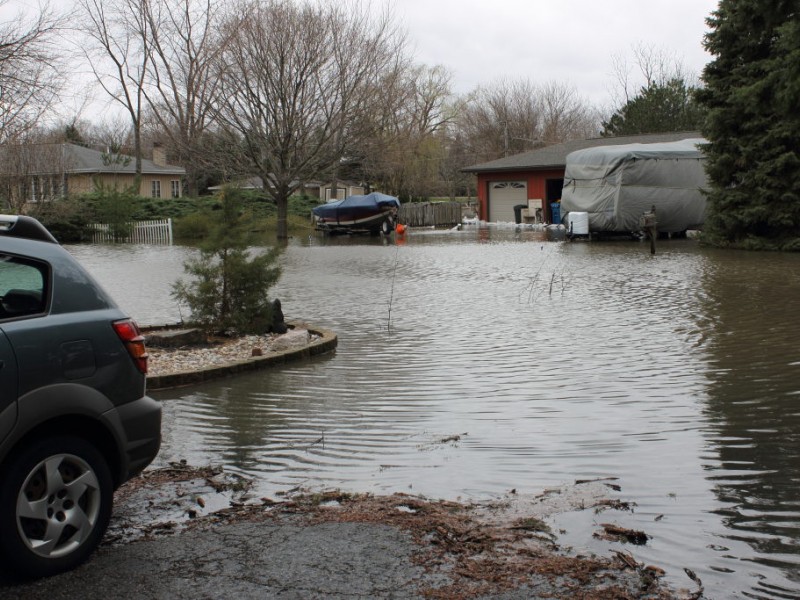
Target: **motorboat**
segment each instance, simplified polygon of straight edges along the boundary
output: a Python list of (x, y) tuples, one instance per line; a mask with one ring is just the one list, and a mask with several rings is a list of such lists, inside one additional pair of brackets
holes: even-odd
[(400, 207), (400, 201), (396, 197), (376, 192), (364, 195), (353, 195), (341, 200), (333, 201), (313, 208), (312, 212), (316, 221), (315, 225), (317, 229), (331, 233), (370, 232), (374, 234), (383, 233), (387, 235), (394, 231), (398, 211)]

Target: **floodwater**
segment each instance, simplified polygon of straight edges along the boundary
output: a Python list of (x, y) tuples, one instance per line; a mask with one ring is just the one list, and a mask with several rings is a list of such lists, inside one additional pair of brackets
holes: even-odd
[[(585, 511), (563, 515), (554, 524), (563, 545), (607, 554), (611, 548), (631, 551), (638, 560), (663, 566), (672, 586), (697, 589), (683, 571), (691, 568), (704, 583), (707, 598), (800, 598), (800, 255), (761, 254), (703, 249), (691, 240), (662, 241), (653, 257), (647, 244), (632, 242), (547, 242), (540, 232), (509, 227), (446, 232), (414, 231), (399, 243), (381, 238), (311, 238), (293, 241), (282, 257), (283, 276), (270, 295), (281, 299), (287, 319), (302, 319), (338, 333), (337, 352), (280, 368), (153, 394), (164, 402), (164, 441), (159, 463), (185, 458), (194, 464), (214, 463), (255, 478), (261, 495), (270, 495), (297, 487), (383, 493), (399, 491), (446, 499), (488, 500), (510, 493), (531, 494), (580, 479), (614, 478), (621, 491), (609, 495), (636, 503), (633, 512)], [(182, 261), (193, 251), (180, 247), (82, 246), (69, 248), (141, 324), (176, 322), (182, 313), (169, 296), (170, 284), (182, 274)], [(590, 537), (604, 521), (644, 531), (652, 537), (645, 546), (622, 546)]]

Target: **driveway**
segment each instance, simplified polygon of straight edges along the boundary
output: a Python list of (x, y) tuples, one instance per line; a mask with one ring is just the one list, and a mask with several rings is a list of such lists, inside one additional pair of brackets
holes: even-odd
[(0, 574), (0, 597), (26, 599), (135, 599), (274, 598), (278, 599), (437, 598), (654, 598), (698, 597), (698, 593), (676, 595), (659, 582), (660, 570), (637, 563), (633, 556), (622, 552), (610, 557), (571, 557), (560, 551), (544, 520), (549, 513), (577, 508), (604, 509), (603, 482), (591, 482), (529, 498), (511, 497), (490, 505), (468, 505), (399, 494), (381, 497), (338, 493), (300, 494), (278, 500), (248, 497), (245, 487), (215, 470), (184, 467), (161, 471), (122, 487), (105, 543), (88, 562), (72, 572), (37, 581), (16, 581), (8, 574)]

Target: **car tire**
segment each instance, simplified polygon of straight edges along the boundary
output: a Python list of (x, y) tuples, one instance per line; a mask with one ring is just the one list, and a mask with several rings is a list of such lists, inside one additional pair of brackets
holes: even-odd
[(71, 436), (57, 436), (46, 438), (23, 447), (12, 454), (5, 470), (0, 496), (0, 552), (11, 573), (32, 577), (44, 577), (74, 568), (85, 560), (98, 545), (108, 525), (113, 504), (113, 487), (111, 474), (105, 459), (95, 446), (82, 438)]

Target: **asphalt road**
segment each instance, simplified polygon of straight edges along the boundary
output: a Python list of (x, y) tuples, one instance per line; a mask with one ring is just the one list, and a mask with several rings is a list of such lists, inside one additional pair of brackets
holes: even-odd
[(421, 550), (408, 533), (392, 526), (370, 523), (335, 523), (306, 524), (289, 519), (276, 522), (218, 524), (212, 528), (100, 548), (89, 561), (74, 571), (38, 581), (14, 582), (5, 574), (0, 575), (0, 596), (3, 600), (78, 599), (84, 600), (135, 599), (191, 600), (208, 599), (327, 599), (340, 600), (369, 599), (488, 598), (507, 600), (538, 598), (663, 598), (672, 596), (642, 593), (640, 580), (634, 574), (614, 573), (614, 590), (564, 577), (543, 577), (532, 574), (529, 582), (513, 589), (491, 590), (481, 593), (453, 588), (447, 563), (422, 566), (414, 562), (414, 555)]
[(292, 599), (421, 598), (420, 588), (436, 581), (436, 576), (426, 575), (423, 567), (411, 563), (415, 547), (409, 535), (395, 528), (378, 524), (326, 523), (315, 525), (281, 522), (220, 524), (209, 530), (187, 532), (158, 539), (102, 548), (85, 564), (74, 571), (39, 581), (15, 583), (6, 576), (0, 580), (0, 597), (24, 599), (73, 599), (146, 598), (195, 600), (205, 598), (263, 599), (268, 598)]
[[(152, 476), (118, 493), (114, 519), (104, 542), (86, 563), (72, 571), (46, 579), (19, 581), (0, 567), (0, 600), (219, 599), (442, 599), (483, 598), (518, 600), (533, 598), (596, 599), (614, 598), (663, 600), (683, 597), (662, 586), (650, 569), (629, 559), (568, 557), (542, 532), (534, 515), (599, 496), (603, 484), (577, 486), (523, 501), (525, 520), (516, 519), (516, 500), (485, 511), (450, 502), (438, 502), (407, 496), (301, 496), (275, 504), (240, 506), (191, 518), (173, 519), (174, 511), (185, 516), (191, 506), (198, 508), (195, 494), (178, 493), (171, 483)], [(188, 469), (188, 476), (203, 475), (209, 478), (192, 479), (190, 489), (211, 501), (210, 489), (203, 487), (215, 475)], [(335, 499), (331, 507), (321, 501)]]

